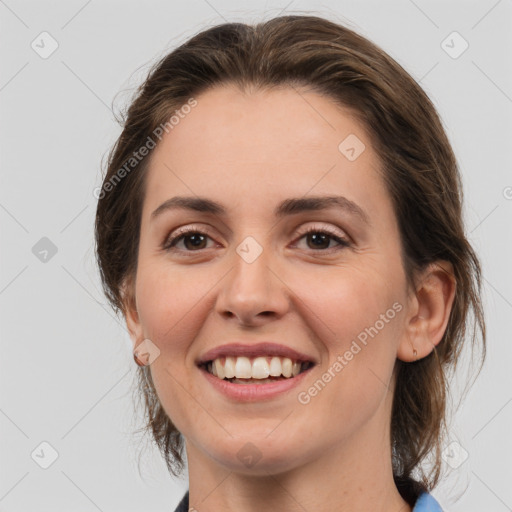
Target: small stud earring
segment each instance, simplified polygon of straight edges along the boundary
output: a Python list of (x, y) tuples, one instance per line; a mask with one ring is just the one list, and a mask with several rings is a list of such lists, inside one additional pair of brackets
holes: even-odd
[(415, 349), (413, 349), (413, 354), (416, 361), (417, 359), (417, 350)]

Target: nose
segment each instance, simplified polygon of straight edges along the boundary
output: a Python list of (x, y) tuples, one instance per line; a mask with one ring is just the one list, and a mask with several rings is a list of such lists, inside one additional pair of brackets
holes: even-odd
[(290, 303), (287, 287), (280, 276), (277, 269), (270, 266), (271, 262), (267, 255), (270, 250), (266, 249), (254, 261), (248, 262), (236, 252), (233, 257), (234, 265), (221, 282), (221, 286), (216, 303), (216, 309), (219, 314), (226, 319), (237, 322), (245, 326), (253, 326), (262, 325), (280, 318), (286, 313)]

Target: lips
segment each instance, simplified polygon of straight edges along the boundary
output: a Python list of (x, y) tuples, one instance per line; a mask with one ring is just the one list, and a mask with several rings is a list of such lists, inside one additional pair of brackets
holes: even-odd
[(222, 345), (214, 348), (201, 355), (196, 361), (196, 365), (202, 365), (220, 357), (233, 356), (257, 357), (262, 356), (276, 356), (287, 357), (295, 361), (317, 363), (316, 358), (283, 345), (271, 342), (263, 342), (248, 344), (238, 342)]

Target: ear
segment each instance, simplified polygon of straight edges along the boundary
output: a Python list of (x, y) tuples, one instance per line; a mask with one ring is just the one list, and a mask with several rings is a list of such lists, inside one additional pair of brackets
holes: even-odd
[(127, 326), (128, 331), (133, 344), (133, 349), (144, 338), (137, 308), (135, 292), (135, 284), (132, 278), (126, 278), (121, 287), (121, 293), (123, 305), (123, 313)]
[(411, 296), (405, 328), (406, 332), (400, 343), (397, 354), (398, 359), (409, 362), (428, 356), (441, 340), (445, 332), (448, 322), (456, 291), (456, 281), (451, 263), (444, 260), (439, 260), (427, 266), (427, 267), (420, 277), (419, 283), (415, 291)]

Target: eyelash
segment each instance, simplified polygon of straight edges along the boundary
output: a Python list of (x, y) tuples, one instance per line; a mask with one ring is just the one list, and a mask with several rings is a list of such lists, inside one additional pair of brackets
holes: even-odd
[[(346, 239), (339, 236), (333, 231), (327, 228), (317, 228), (316, 226), (312, 226), (300, 235), (299, 240), (312, 233), (319, 234), (323, 234), (328, 236), (333, 240), (339, 243), (339, 248), (321, 249), (316, 250), (311, 248), (311, 251), (329, 253), (333, 251), (341, 250), (352, 246), (352, 244)], [(165, 251), (170, 252), (178, 251), (190, 253), (195, 253), (205, 249), (199, 249), (196, 251), (177, 249), (174, 247), (180, 240), (185, 238), (187, 235), (194, 234), (205, 235), (209, 238), (211, 238), (208, 233), (194, 228), (184, 228), (180, 230), (171, 238), (166, 238), (163, 243), (161, 248)]]

